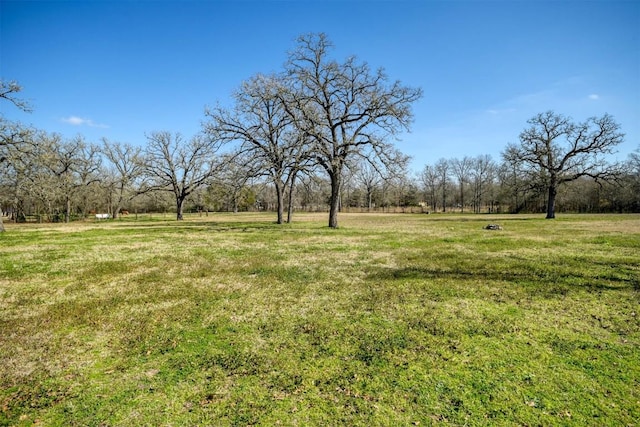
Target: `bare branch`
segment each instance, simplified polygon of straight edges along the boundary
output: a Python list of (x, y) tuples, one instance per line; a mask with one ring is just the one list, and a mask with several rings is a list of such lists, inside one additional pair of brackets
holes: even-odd
[(6, 81), (0, 78), (0, 98), (8, 101), (15, 105), (16, 107), (25, 112), (32, 112), (32, 108), (30, 103), (15, 96), (17, 94), (22, 91), (22, 87), (15, 81)]

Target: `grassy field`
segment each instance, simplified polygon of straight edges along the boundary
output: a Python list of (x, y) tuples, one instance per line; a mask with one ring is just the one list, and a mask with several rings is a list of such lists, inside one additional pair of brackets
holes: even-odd
[[(360, 425), (364, 426), (431, 425), (637, 425), (640, 415), (640, 215), (561, 215), (553, 222), (538, 216), (517, 216), (341, 214), (339, 230), (325, 228), (326, 215), (298, 215), (292, 225), (277, 226), (270, 214), (216, 215), (177, 222), (160, 218), (67, 224), (6, 225), (8, 231), (0, 235), (0, 425), (129, 426)], [(489, 222), (503, 225), (503, 231), (483, 230)]]

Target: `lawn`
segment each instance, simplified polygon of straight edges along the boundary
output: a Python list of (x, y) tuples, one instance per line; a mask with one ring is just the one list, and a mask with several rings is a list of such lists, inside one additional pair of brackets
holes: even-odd
[[(66, 224), (6, 224), (7, 232), (0, 234), (0, 425), (128, 426), (211, 425), (215, 426), (278, 425), (288, 426), (507, 425), (636, 425), (640, 417), (640, 215), (561, 215), (554, 221), (538, 216), (341, 214), (339, 230), (326, 228), (326, 214), (298, 214), (293, 224), (275, 225), (271, 214), (218, 214), (175, 221), (160, 217)], [(487, 223), (499, 223), (503, 230), (484, 230)]]

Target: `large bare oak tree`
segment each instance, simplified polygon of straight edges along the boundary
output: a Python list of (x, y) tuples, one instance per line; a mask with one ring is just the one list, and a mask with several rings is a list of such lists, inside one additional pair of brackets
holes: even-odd
[(422, 90), (405, 86), (398, 81), (390, 83), (383, 69), (372, 71), (367, 63), (358, 62), (355, 57), (350, 57), (340, 63), (329, 56), (332, 45), (325, 34), (310, 34), (299, 37), (297, 48), (290, 54), (286, 69), (292, 91), (287, 110), (295, 119), (300, 130), (309, 138), (315, 160), (329, 176), (331, 186), (329, 227), (334, 228), (338, 227), (338, 216), (343, 170), (348, 161), (353, 157), (371, 155), (384, 159), (387, 154), (395, 152), (387, 140), (403, 130), (407, 130), (412, 119), (412, 104), (422, 96)]
[(555, 206), (559, 185), (587, 176), (599, 180), (611, 178), (614, 174), (613, 167), (607, 163), (604, 155), (613, 153), (613, 148), (624, 140), (624, 134), (620, 132), (620, 125), (608, 114), (598, 117), (592, 117), (581, 123), (574, 123), (571, 118), (547, 110), (528, 120), (529, 127), (519, 135), (520, 144), (509, 144), (503, 153), (503, 157), (506, 162), (519, 165), (530, 175), (532, 182), (541, 182), (548, 191), (546, 219), (555, 219)]
[[(285, 94), (288, 90), (280, 77), (259, 74), (242, 83), (235, 95), (235, 107), (231, 110), (219, 107), (207, 110), (205, 114), (210, 120), (204, 124), (205, 131), (210, 137), (227, 141), (236, 141), (240, 143), (239, 152), (250, 160), (254, 170), (259, 170), (266, 174), (273, 183), (276, 191), (277, 205), (277, 223), (282, 224), (284, 220), (284, 197), (287, 187), (293, 188), (296, 175), (304, 165), (305, 161), (308, 157), (304, 136), (294, 124), (293, 118), (286, 112), (284, 101)], [(287, 219), (291, 219), (290, 211)], [(248, 169), (248, 173), (255, 173)]]

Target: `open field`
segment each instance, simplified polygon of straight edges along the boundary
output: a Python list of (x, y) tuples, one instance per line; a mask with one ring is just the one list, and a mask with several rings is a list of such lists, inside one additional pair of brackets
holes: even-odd
[[(0, 425), (142, 426), (153, 425), (300, 425), (598, 425), (637, 425), (640, 415), (640, 215), (561, 215), (553, 222), (534, 216), (341, 214), (339, 230), (325, 228), (326, 214), (297, 216), (293, 225), (276, 226), (272, 214), (215, 215), (177, 222), (160, 218), (66, 224), (6, 224), (7, 232), (0, 235)], [(483, 230), (489, 222), (503, 225), (503, 231)]]

